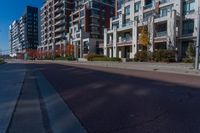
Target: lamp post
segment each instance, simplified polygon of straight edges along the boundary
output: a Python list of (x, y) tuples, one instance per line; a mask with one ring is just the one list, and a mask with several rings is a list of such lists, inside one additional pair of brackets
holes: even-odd
[(195, 61), (195, 69), (198, 70), (199, 68), (199, 54), (200, 40), (200, 32), (199, 34), (200, 30), (200, 7), (198, 8), (197, 17), (197, 24), (198, 22), (197, 27), (197, 39), (196, 48)]

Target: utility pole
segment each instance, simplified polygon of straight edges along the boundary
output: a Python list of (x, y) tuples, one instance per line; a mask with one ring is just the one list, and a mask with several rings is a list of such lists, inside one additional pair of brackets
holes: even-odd
[(197, 37), (196, 48), (195, 61), (195, 69), (198, 70), (199, 68), (199, 54), (200, 40), (200, 32), (199, 34), (200, 30), (200, 7), (198, 8), (197, 17), (197, 24), (198, 22), (197, 29)]

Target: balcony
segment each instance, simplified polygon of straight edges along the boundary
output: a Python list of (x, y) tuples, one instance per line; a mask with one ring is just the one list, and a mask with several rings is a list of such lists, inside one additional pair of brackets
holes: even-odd
[(65, 16), (64, 14), (60, 13), (56, 15), (55, 18), (55, 19), (59, 19)]
[(117, 45), (131, 45), (132, 43), (132, 38), (130, 37), (124, 37), (120, 39), (119, 40), (117, 43)]
[(57, 9), (56, 7), (55, 13), (58, 13), (63, 11), (63, 8), (58, 7)]
[(65, 20), (60, 20), (56, 22), (55, 25), (56, 26), (60, 25), (65, 24)]
[(65, 38), (64, 37), (64, 35), (62, 34), (57, 34), (56, 36), (55, 34), (55, 39)]
[(66, 30), (66, 28), (64, 27), (58, 27), (60, 28), (56, 28), (55, 31), (56, 32), (61, 32)]
[(54, 5), (55, 6), (59, 6), (63, 4), (62, 1), (58, 0)]

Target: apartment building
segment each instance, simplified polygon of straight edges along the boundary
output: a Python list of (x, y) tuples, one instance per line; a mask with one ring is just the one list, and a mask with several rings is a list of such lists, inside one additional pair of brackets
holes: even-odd
[(69, 30), (69, 27), (70, 15), (73, 8), (73, 0), (46, 0), (43, 5), (41, 9), (41, 43), (38, 48), (38, 50), (43, 51), (55, 52), (55, 50), (64, 49), (67, 43), (66, 36)]
[(20, 38), (19, 34), (20, 30), (19, 26), (19, 22), (15, 20), (9, 27), (9, 36), (10, 50), (10, 56), (16, 56), (17, 52), (21, 52), (22, 50), (22, 46), (20, 44)]
[(104, 52), (99, 50), (99, 44), (103, 42), (104, 30), (104, 28), (108, 28), (110, 24), (110, 19), (114, 14), (114, 0), (74, 0), (74, 7), (72, 12), (70, 15), (70, 23), (69, 32), (67, 36), (68, 39), (70, 43), (74, 45), (75, 49), (75, 56), (81, 58), (89, 53), (102, 53)]
[(141, 46), (139, 40), (139, 36), (141, 35), (141, 31), (142, 27), (146, 27), (148, 30), (148, 36), (150, 44), (148, 46), (148, 50), (152, 52), (156, 50), (163, 49), (171, 49), (176, 50), (179, 58), (182, 58), (186, 56), (186, 50), (189, 44), (195, 44), (197, 37), (197, 26), (198, 22), (197, 17), (198, 11), (198, 7), (200, 7), (200, 0), (116, 0), (115, 5), (116, 12), (115, 13), (115, 17), (110, 18), (110, 27), (104, 30), (104, 42), (101, 46), (104, 50), (104, 55), (111, 57), (129, 58), (133, 58), (137, 51), (141, 50)]
[(37, 49), (38, 43), (39, 45), (38, 36), (38, 8), (29, 6), (27, 6), (24, 13), (19, 19), (20, 20), (15, 20), (9, 27), (9, 33), (10, 51), (10, 55), (15, 56), (18, 54), (16, 53), (24, 53), (28, 50), (33, 49)]

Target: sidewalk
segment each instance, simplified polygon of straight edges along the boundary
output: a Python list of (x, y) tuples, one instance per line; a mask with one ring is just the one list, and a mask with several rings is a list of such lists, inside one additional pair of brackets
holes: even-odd
[(35, 77), (32, 70), (31, 72), (30, 70), (26, 73), (23, 85), (17, 104), (11, 121), (9, 125), (8, 132), (11, 133), (23, 133), (21, 132), (28, 133), (43, 133), (47, 132), (44, 130), (49, 128), (45, 128), (43, 121), (42, 111), (41, 109), (39, 95), (39, 90), (38, 90)]
[(13, 112), (14, 112), (17, 101), (20, 94), (24, 79), (26, 71), (26, 69), (24, 65), (20, 64), (16, 65), (17, 64), (6, 64), (4, 65), (0, 65), (0, 133), (4, 133), (6, 132), (12, 117)]
[[(72, 61), (74, 62), (66, 61), (44, 61), (50, 63), (54, 63), (74, 65), (78, 65), (95, 66), (103, 67), (114, 68), (125, 69), (136, 70), (151, 71), (162, 72), (171, 73), (182, 74), (187, 75), (200, 76), (200, 71), (198, 70), (193, 69), (193, 65), (192, 64), (182, 63), (158, 63), (140, 62), (128, 62), (124, 63), (120, 62), (104, 62), (98, 61), (88, 62), (90, 61), (84, 62), (78, 62)], [(44, 62), (43, 60), (42, 62)]]

